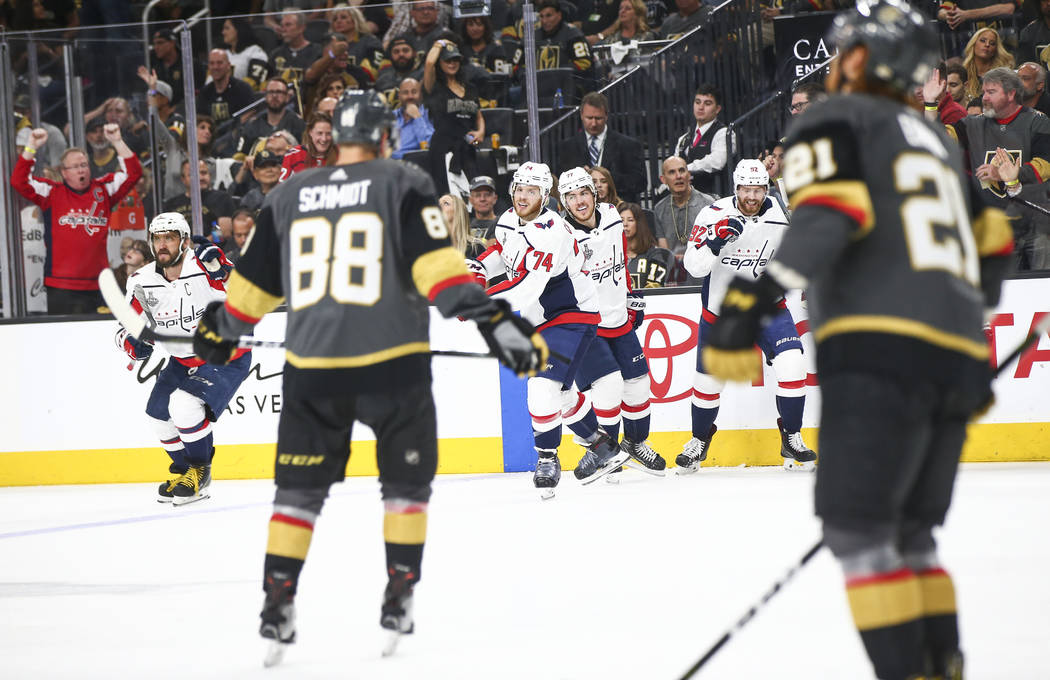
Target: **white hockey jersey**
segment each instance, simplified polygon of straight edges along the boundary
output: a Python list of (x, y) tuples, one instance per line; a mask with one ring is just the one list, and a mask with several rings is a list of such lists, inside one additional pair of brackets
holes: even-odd
[(628, 317), (626, 303), (630, 289), (630, 279), (626, 264), (626, 239), (620, 214), (611, 203), (597, 203), (595, 207), (596, 225), (594, 229), (582, 229), (571, 220), (567, 220), (584, 255), (583, 271), (590, 277), (597, 289), (601, 319), (598, 334), (604, 337), (618, 337), (632, 330)]
[(499, 252), (499, 262), (489, 253), (483, 254), (480, 259), (487, 272), (498, 272), (500, 268), (509, 273), (508, 280), (491, 287), (487, 292), (493, 297), (504, 299), (527, 320), (538, 328), (571, 323), (598, 324), (600, 320), (597, 292), (594, 285), (583, 271), (584, 255), (570, 228), (556, 212), (545, 209), (533, 220), (523, 224), (511, 208), (499, 217), (495, 230), (495, 252)]
[[(705, 312), (718, 316), (723, 299), (731, 279), (736, 276), (749, 276), (757, 279), (772, 258), (788, 226), (788, 220), (779, 202), (767, 196), (757, 215), (750, 217), (742, 215), (737, 207), (736, 196), (727, 196), (702, 209), (696, 217), (684, 257), (684, 266), (691, 275), (700, 278), (710, 275), (705, 292)], [(715, 237), (715, 227), (729, 216), (737, 217), (745, 224), (740, 236), (724, 245), (717, 256), (709, 249), (708, 242)]]
[[(151, 315), (158, 330), (167, 334), (183, 336), (191, 340), (200, 318), (209, 302), (226, 300), (226, 291), (222, 281), (212, 280), (191, 249), (186, 249), (180, 277), (174, 281), (168, 281), (157, 268), (155, 261), (142, 267), (128, 278), (126, 299), (138, 313)], [(188, 344), (161, 342), (163, 349), (179, 362), (189, 366), (196, 366), (205, 363), (193, 354), (192, 347)], [(135, 286), (142, 286), (146, 308), (134, 297)]]

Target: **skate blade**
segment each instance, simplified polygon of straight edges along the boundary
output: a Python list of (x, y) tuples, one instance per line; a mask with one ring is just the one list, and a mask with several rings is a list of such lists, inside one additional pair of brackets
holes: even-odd
[(541, 500), (549, 500), (555, 497), (555, 487), (547, 487), (545, 488), (540, 488), (538, 489)]
[(603, 466), (599, 468), (590, 476), (580, 480), (581, 484), (586, 485), (590, 484), (607, 475), (617, 468), (623, 465), (630, 456), (625, 452), (621, 450), (607, 461)]
[(664, 470), (656, 470), (649, 468), (642, 463), (632, 458), (625, 462), (625, 466), (658, 477), (664, 477), (667, 472)]
[(677, 476), (686, 476), (696, 474), (699, 470), (699, 465), (695, 468), (688, 467), (684, 466), (679, 466), (675, 468)]
[(172, 500), (172, 504), (176, 507), (178, 507), (196, 502), (205, 499), (210, 498), (210, 493), (204, 492), (184, 499), (180, 498), (176, 498)]
[(816, 466), (816, 461), (811, 461), (801, 462), (791, 458), (785, 458), (783, 461), (783, 466), (786, 470), (797, 471), (814, 471)]
[(158, 497), (157, 500), (158, 503), (171, 503), (173, 502), (173, 498), (163, 497)]
[(400, 631), (390, 631), (386, 643), (385, 643), (381, 653), (382, 657), (390, 657), (395, 653), (402, 634)]
[(272, 667), (281, 663), (289, 644), (280, 642), (275, 640), (270, 643), (268, 647), (263, 661), (264, 667)]

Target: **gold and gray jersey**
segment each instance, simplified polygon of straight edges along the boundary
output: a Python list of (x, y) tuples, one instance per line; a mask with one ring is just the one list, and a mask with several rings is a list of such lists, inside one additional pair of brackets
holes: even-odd
[(982, 298), (980, 290), (980, 257), (1010, 241), (1008, 229), (1000, 211), (974, 210), (959, 149), (940, 126), (930, 125), (916, 113), (888, 99), (865, 95), (835, 96), (798, 117), (788, 133), (783, 176), (795, 214), (775, 260), (809, 280), (808, 297), (811, 321), (818, 344), (841, 338), (862, 345), (865, 353), (877, 353), (880, 342), (913, 347), (916, 343), (981, 361), (989, 355), (982, 329)]
[(467, 272), (462, 255), (451, 249), (448, 231), (436, 202), (431, 179), (413, 166), (396, 161), (378, 159), (347, 165), (318, 168), (298, 173), (267, 196), (254, 233), (230, 281), (226, 314), (221, 318), (220, 331), (227, 338), (254, 323), (284, 298), (287, 305), (286, 359), (291, 368), (307, 370), (355, 369), (428, 352), (428, 300), (436, 303), (442, 313), (472, 317), (477, 310), (492, 304)]

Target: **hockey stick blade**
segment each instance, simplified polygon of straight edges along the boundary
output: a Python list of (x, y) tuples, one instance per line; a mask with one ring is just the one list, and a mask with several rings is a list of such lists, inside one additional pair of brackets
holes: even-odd
[(764, 606), (823, 548), (823, 540), (819, 540), (807, 552), (783, 577), (774, 583), (758, 602), (751, 606), (739, 620), (719, 638), (717, 642), (691, 667), (681, 676), (680, 680), (687, 680), (692, 677), (729, 641), (731, 637), (749, 623)]
[[(192, 338), (158, 332), (149, 326), (146, 319), (138, 314), (126, 300), (111, 269), (105, 269), (98, 275), (98, 281), (102, 295), (111, 313), (130, 335), (140, 340), (151, 342), (159, 341), (187, 345), (192, 344)], [(250, 336), (243, 336), (237, 339), (237, 347), (246, 349), (267, 348), (284, 348), (284, 341), (261, 340)], [(496, 358), (489, 353), (450, 350), (431, 350), (431, 354), (437, 356), (481, 359)], [(555, 354), (556, 358), (570, 364), (568, 358)]]

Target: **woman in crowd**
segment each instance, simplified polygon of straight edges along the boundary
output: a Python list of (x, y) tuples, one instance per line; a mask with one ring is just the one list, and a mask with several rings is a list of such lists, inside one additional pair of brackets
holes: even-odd
[(486, 250), (485, 242), (471, 235), (470, 230), (470, 218), (465, 203), (459, 196), (451, 194), (444, 194), (439, 199), (439, 205), (449, 230), (453, 248), (462, 253), (468, 258), (475, 258)]
[(668, 273), (674, 262), (674, 257), (668, 249), (658, 247), (641, 206), (636, 203), (625, 202), (620, 204), (619, 210), (627, 243), (626, 252), (628, 269), (633, 289), (660, 287), (666, 285)]
[(329, 15), (330, 19), (331, 32), (342, 35), (347, 39), (348, 45), (347, 51), (350, 58), (349, 62), (351, 66), (357, 66), (367, 72), (373, 81), (385, 58), (382, 43), (370, 31), (368, 24), (360, 9), (341, 2), (335, 6)]
[(254, 34), (248, 22), (239, 18), (230, 18), (223, 22), (221, 33), (222, 39), (227, 48), (228, 57), (233, 69), (233, 77), (245, 81), (256, 90), (261, 90), (263, 85), (266, 81), (269, 71), (268, 65), (269, 59), (268, 55), (256, 42)]
[(460, 33), (462, 40), (462, 53), (467, 61), (492, 73), (512, 75), (512, 62), (510, 56), (506, 54), (503, 45), (494, 36), (490, 16), (477, 16), (464, 19), (460, 28)]
[(968, 75), (965, 90), (968, 97), (976, 97), (981, 95), (981, 77), (989, 70), (999, 67), (1014, 68), (1014, 57), (1003, 46), (998, 32), (991, 28), (981, 28), (976, 31), (965, 46), (963, 63)]
[(615, 184), (610, 172), (606, 168), (599, 166), (595, 166), (590, 169), (590, 174), (594, 183), (597, 195), (597, 201), (610, 203), (618, 207), (622, 200), (618, 195), (616, 189)]
[(446, 153), (452, 152), (452, 169), (461, 170), (468, 178), (478, 176), (476, 147), (485, 134), (485, 125), (476, 88), (462, 79), (463, 57), (456, 44), (449, 40), (436, 40), (427, 54), (424, 67), (423, 86), (428, 112), (434, 127), (434, 132), (430, 140), (429, 165), (437, 193), (447, 193), (449, 189), (446, 165)]
[(300, 171), (310, 168), (334, 165), (338, 154), (336, 145), (332, 144), (332, 124), (330, 115), (322, 113), (312, 113), (307, 121), (307, 126), (303, 136), (302, 144), (290, 150), (283, 158), (280, 181), (285, 181), (292, 175)]
[(619, 43), (628, 43), (633, 40), (642, 41), (653, 40), (655, 37), (647, 22), (647, 6), (642, 0), (621, 0), (617, 21), (612, 25), (610, 33), (600, 39), (600, 44)]
[[(322, 99), (328, 98), (332, 98), (338, 101), (344, 91), (348, 89), (345, 74), (335, 73), (331, 73), (324, 76), (318, 83), (314, 91), (314, 95), (307, 109), (307, 118), (312, 113), (318, 111), (318, 105)], [(352, 88), (356, 87), (356, 82), (350, 87)]]

